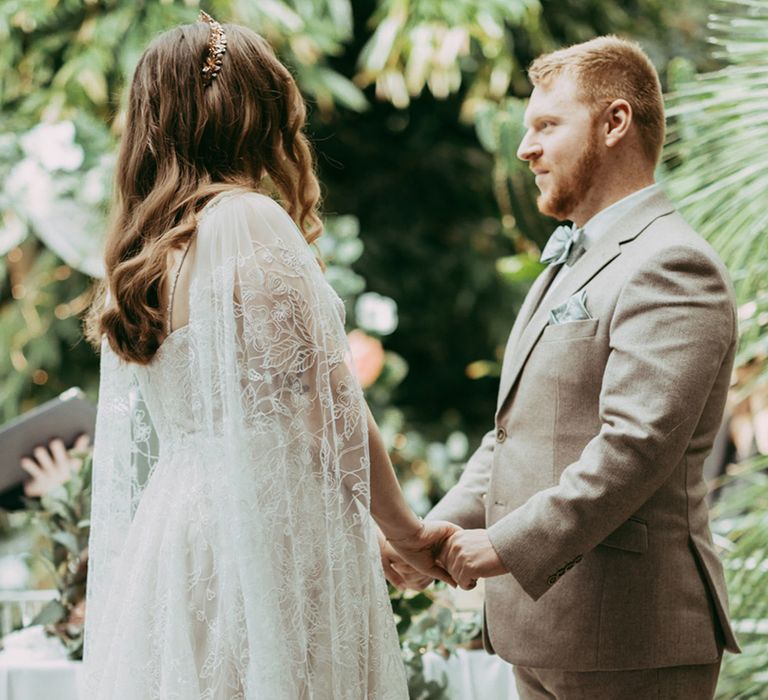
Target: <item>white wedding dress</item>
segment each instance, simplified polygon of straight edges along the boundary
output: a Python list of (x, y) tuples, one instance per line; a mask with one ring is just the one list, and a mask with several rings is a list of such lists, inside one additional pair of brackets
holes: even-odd
[(361, 389), (344, 362), (347, 352), (342, 303), (326, 282), (309, 246), (285, 211), (267, 196), (238, 190), (218, 195), (201, 212), (190, 269), (190, 323), (170, 333), (148, 366), (122, 363), (104, 340), (95, 445), (85, 649), (85, 698), (98, 700), (404, 700), (409, 694), (369, 511), (369, 463), (366, 415)]

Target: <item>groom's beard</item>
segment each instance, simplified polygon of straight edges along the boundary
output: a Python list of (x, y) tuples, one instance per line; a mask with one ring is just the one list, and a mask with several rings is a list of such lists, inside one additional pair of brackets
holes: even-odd
[(598, 134), (593, 130), (583, 151), (570, 170), (560, 175), (553, 183), (550, 191), (545, 194), (540, 194), (537, 199), (537, 204), (540, 212), (560, 220), (568, 219), (571, 214), (584, 199), (593, 186), (600, 160), (598, 152)]

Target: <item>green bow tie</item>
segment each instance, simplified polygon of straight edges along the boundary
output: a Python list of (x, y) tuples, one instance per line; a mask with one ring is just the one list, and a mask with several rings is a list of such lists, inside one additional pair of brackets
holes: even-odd
[(561, 225), (554, 232), (549, 239), (542, 253), (540, 261), (544, 263), (557, 265), (564, 263), (571, 267), (585, 251), (584, 242), (584, 229), (569, 225)]

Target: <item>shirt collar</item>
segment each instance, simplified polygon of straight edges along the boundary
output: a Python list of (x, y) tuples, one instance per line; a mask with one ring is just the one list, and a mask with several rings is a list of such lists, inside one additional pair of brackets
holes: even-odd
[(658, 183), (654, 183), (630, 194), (602, 210), (589, 219), (584, 226), (584, 248), (587, 249), (594, 245), (601, 237), (611, 229), (615, 222), (631, 208), (649, 199), (658, 193), (661, 188)]

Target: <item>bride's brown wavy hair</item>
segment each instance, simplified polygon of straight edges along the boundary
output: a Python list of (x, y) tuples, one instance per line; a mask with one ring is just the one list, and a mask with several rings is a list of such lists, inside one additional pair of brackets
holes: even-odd
[[(261, 36), (243, 26), (224, 24), (228, 44), (218, 76), (206, 88), (202, 71), (208, 53), (209, 25), (200, 23), (176, 27), (157, 37), (141, 55), (130, 87), (125, 126), (116, 167), (115, 190), (105, 251), (106, 277), (99, 286), (85, 320), (86, 337), (97, 349), (104, 333), (113, 351), (126, 361), (148, 364), (165, 337), (166, 311), (162, 305), (168, 277), (167, 262), (170, 251), (186, 244), (196, 232), (196, 214), (217, 193), (238, 187), (261, 192), (268, 188), (281, 202), (310, 244), (319, 236), (322, 227), (318, 213), (319, 193), (313, 152), (304, 132), (306, 107), (292, 75)], [(105, 309), (107, 290), (111, 300)]]

